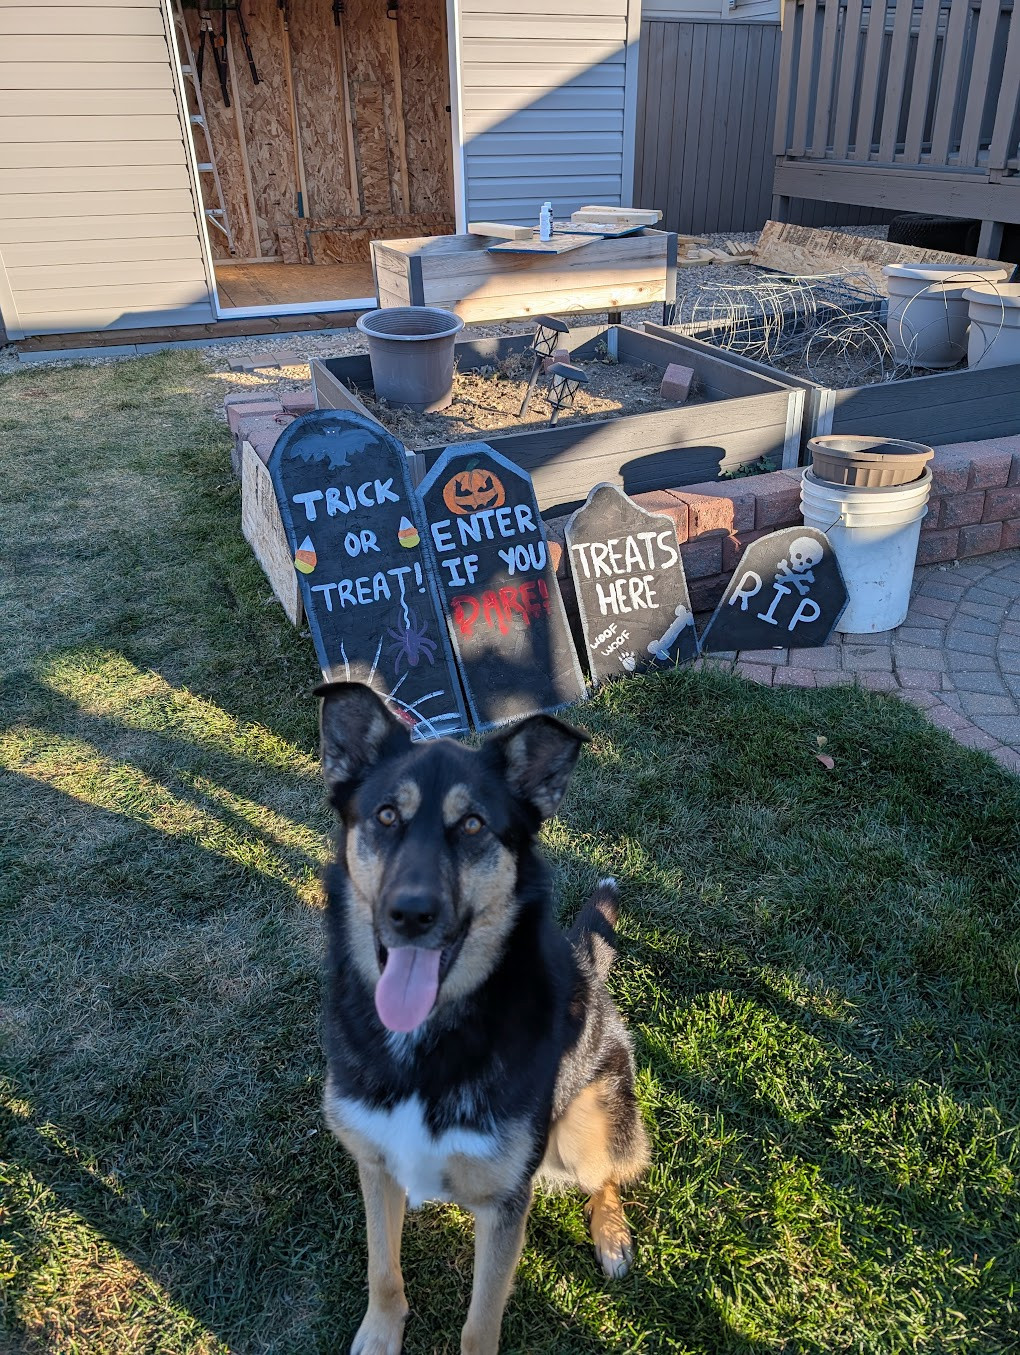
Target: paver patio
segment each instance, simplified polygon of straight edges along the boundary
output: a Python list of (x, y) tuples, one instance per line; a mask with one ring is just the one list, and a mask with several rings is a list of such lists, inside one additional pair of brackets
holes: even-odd
[(1013, 550), (968, 562), (927, 567), (917, 570), (909, 614), (899, 629), (867, 636), (833, 636), (828, 645), (815, 649), (769, 649), (708, 656), (698, 662), (726, 664), (752, 680), (768, 685), (815, 687), (852, 682), (876, 691), (892, 692), (922, 708), (932, 722), (949, 731), (962, 744), (987, 751), (1008, 769), (1020, 773), (1020, 552)]

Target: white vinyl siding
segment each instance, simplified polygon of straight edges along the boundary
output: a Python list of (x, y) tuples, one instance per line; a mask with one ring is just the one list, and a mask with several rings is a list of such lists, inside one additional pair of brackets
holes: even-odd
[(552, 200), (557, 218), (588, 203), (620, 205), (629, 200), (632, 180), (633, 106), (636, 99), (636, 46), (640, 29), (640, 0), (517, 0), (510, 11), (498, 12), (488, 0), (460, 0), (461, 117), (467, 219), (535, 223), (542, 201)]
[(213, 315), (184, 133), (160, 0), (107, 0), (103, 3), (56, 4), (48, 0), (0, 0), (0, 310), (11, 338), (51, 333), (211, 322)]
[(643, 0), (643, 18), (647, 21), (688, 21), (692, 22), (729, 21), (744, 23), (752, 21), (780, 23), (780, 0), (736, 0), (736, 4), (728, 0)]

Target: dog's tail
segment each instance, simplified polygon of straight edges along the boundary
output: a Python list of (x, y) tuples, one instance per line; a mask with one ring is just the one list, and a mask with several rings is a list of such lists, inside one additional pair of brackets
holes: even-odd
[(600, 880), (568, 933), (568, 938), (575, 950), (589, 959), (600, 979), (605, 980), (617, 952), (616, 937), (616, 925), (619, 914), (619, 893), (616, 880), (611, 877)]

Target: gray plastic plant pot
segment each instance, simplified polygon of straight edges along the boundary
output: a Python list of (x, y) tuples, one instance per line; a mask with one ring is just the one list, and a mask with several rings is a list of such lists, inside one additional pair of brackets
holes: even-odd
[(437, 308), (413, 306), (385, 308), (367, 312), (357, 319), (357, 327), (367, 339), (376, 397), (387, 401), (391, 406), (407, 408), (420, 412), (434, 412), (447, 407), (452, 399), (455, 339), (465, 322), (452, 312)]
[(934, 449), (923, 444), (900, 440), (848, 435), (827, 435), (809, 439), (808, 445), (812, 458), (812, 469), (817, 479), (832, 484), (864, 488), (889, 487), (910, 484), (923, 475), (926, 463), (934, 456)]

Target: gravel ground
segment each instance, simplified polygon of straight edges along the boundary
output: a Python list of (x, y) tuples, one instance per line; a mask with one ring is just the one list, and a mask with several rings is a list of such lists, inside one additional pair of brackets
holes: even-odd
[[(301, 388), (310, 381), (307, 359), (315, 357), (335, 357), (366, 350), (360, 331), (352, 328), (332, 333), (313, 332), (290, 335), (264, 335), (228, 343), (219, 342), (194, 351), (200, 353), (212, 376), (222, 383), (224, 396), (234, 391), (253, 390), (274, 394)], [(678, 301), (705, 284), (739, 284), (748, 278), (748, 265), (709, 265), (678, 270)], [(300, 354), (305, 361), (287, 367), (253, 372), (230, 371), (230, 361), (246, 358), (276, 349)], [(533, 324), (527, 320), (465, 326), (464, 337), (499, 337), (531, 331)], [(757, 241), (759, 232), (708, 233), (698, 238), (718, 247), (731, 240), (750, 247)], [(638, 325), (646, 321), (661, 322), (663, 308), (658, 304), (643, 309), (624, 312), (624, 323)], [(23, 370), (13, 345), (0, 349), (0, 373)], [(884, 239), (886, 227), (844, 227), (846, 233)], [(605, 313), (578, 317), (578, 325), (598, 325), (608, 323)], [(126, 360), (121, 358), (90, 357), (82, 360), (89, 365)], [(56, 364), (36, 363), (37, 368)]]

